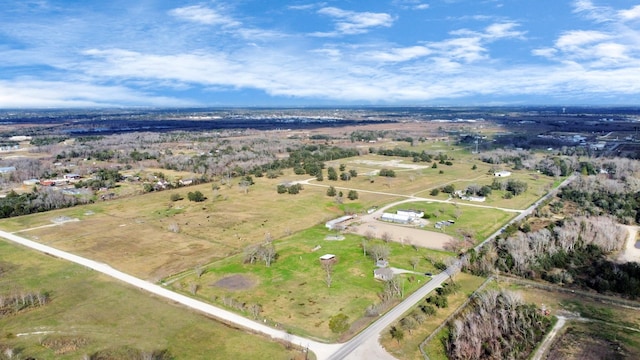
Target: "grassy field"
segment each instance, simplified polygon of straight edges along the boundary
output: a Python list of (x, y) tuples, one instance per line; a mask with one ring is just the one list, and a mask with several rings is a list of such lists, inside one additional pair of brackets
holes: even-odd
[[(373, 279), (374, 262), (363, 255), (361, 236), (347, 234), (344, 241), (327, 241), (324, 222), (346, 213), (361, 213), (372, 207), (379, 207), (413, 194), (425, 195), (429, 189), (455, 182), (457, 189), (467, 182), (490, 183), (494, 177), (487, 174), (489, 166), (478, 161), (468, 151), (453, 149), (448, 145), (437, 144), (456, 156), (451, 167), (439, 163), (437, 169), (431, 168), (431, 162), (414, 169), (411, 159), (368, 155), (335, 161), (327, 166), (346, 164), (346, 170), (355, 169), (359, 175), (350, 181), (328, 181), (325, 173), (325, 180), (320, 182), (307, 175), (295, 175), (290, 169), (277, 179), (254, 178), (255, 184), (246, 190), (240, 187), (236, 178), (231, 184), (204, 184), (93, 203), (88, 205), (0, 221), (0, 228), (73, 253), (106, 263), (120, 270), (151, 281), (170, 280), (174, 288), (188, 294), (197, 289), (195, 296), (249, 315), (249, 306), (261, 305), (260, 317), (273, 325), (277, 324), (294, 333), (327, 340), (337, 340), (341, 335), (332, 333), (328, 326), (329, 318), (339, 313), (349, 316), (349, 322), (361, 324), (366, 307), (378, 302), (383, 284)], [(428, 213), (440, 212), (438, 219), (448, 220), (456, 217), (456, 210), (460, 210), (459, 222), (444, 231), (458, 237), (458, 230), (468, 230), (478, 242), (503, 225), (514, 214), (498, 210), (449, 204), (414, 204)], [(390, 266), (411, 270), (412, 258), (418, 258), (417, 273), (437, 272), (430, 260), (441, 261), (450, 253), (415, 248), (389, 242), (391, 249)], [(243, 251), (247, 246), (263, 242), (267, 238), (274, 240), (280, 258), (270, 267), (260, 264), (243, 264)], [(331, 288), (326, 286), (318, 257), (326, 253), (337, 254)], [(277, 184), (311, 180), (298, 195), (276, 194)], [(510, 200), (496, 201), (505, 207), (521, 207), (534, 200), (531, 185), (528, 193)], [(424, 275), (402, 275), (404, 289), (407, 294), (424, 283)], [(245, 287), (231, 289), (213, 284), (238, 274)], [(397, 178), (385, 178), (365, 175), (385, 167), (396, 170)], [(326, 190), (332, 184), (346, 195), (340, 202), (326, 195)], [(202, 202), (188, 201), (187, 193), (201, 191), (207, 199)], [(539, 181), (541, 186), (549, 179), (535, 179), (522, 171), (513, 176), (527, 178), (530, 184)], [(358, 190), (359, 198), (353, 202), (345, 198), (349, 189)], [(199, 279), (194, 272), (195, 267), (206, 267), (207, 272)], [(171, 177), (184, 177), (188, 174), (162, 171)], [(182, 200), (172, 201), (171, 195), (179, 194)], [(470, 170), (475, 163), (478, 169)]]
[[(411, 202), (390, 208), (388, 212), (394, 212), (401, 209), (405, 209), (409, 208), (417, 210), (424, 211), (425, 215), (429, 215), (430, 226), (427, 230), (436, 231), (441, 231), (456, 237), (461, 237), (460, 232), (463, 231), (471, 234), (477, 242), (484, 240), (510, 219), (516, 216), (516, 214), (494, 209), (459, 205), (448, 203)], [(439, 221), (446, 221), (450, 219), (456, 221), (452, 225), (444, 227), (439, 230), (433, 228), (433, 224)]]
[[(291, 332), (321, 339), (336, 340), (340, 334), (333, 334), (328, 327), (329, 318), (339, 313), (347, 315), (351, 323), (364, 316), (364, 310), (368, 306), (379, 302), (378, 295), (383, 289), (383, 283), (373, 279), (374, 262), (363, 254), (361, 237), (347, 234), (342, 241), (324, 240), (330, 232), (322, 226), (317, 226), (276, 242), (279, 259), (267, 268), (264, 263), (244, 264), (242, 255), (234, 256), (207, 266), (206, 274), (199, 278), (193, 273), (172, 282), (178, 291), (188, 292), (193, 282), (199, 286), (198, 297), (215, 301), (222, 305), (231, 298), (247, 307), (256, 304), (262, 305), (261, 317), (272, 323), (283, 324)], [(395, 243), (388, 243), (391, 250), (390, 266), (411, 270), (411, 258), (416, 257), (420, 259), (416, 269), (419, 275), (401, 275), (405, 293), (412, 292), (427, 279), (422, 273), (437, 271), (425, 257), (441, 260), (449, 254), (442, 252), (413, 248)], [(328, 253), (336, 255), (338, 260), (334, 267), (331, 287), (327, 286), (319, 257)], [(217, 281), (240, 275), (247, 285), (241, 288), (231, 289), (215, 285)], [(368, 246), (383, 242), (377, 240), (370, 240)], [(175, 279), (165, 279), (170, 282)]]
[(255, 358), (289, 359), (301, 355), (267, 339), (234, 329), (180, 307), (172, 305), (133, 288), (124, 285), (83, 267), (14, 246), (4, 241), (0, 241), (0, 295), (8, 296), (15, 293), (45, 291), (50, 293), (50, 302), (45, 306), (12, 314), (0, 315), (0, 349), (17, 349), (19, 358), (33, 357), (39, 359), (76, 359), (102, 351), (115, 353), (127, 347), (149, 352), (155, 350), (168, 350), (176, 359)]
[[(306, 186), (299, 195), (277, 194), (275, 190), (277, 184), (283, 180), (261, 178), (246, 194), (235, 185), (231, 187), (223, 186), (217, 191), (207, 184), (159, 192), (67, 209), (2, 220), (0, 226), (10, 232), (28, 228), (20, 234), (44, 243), (94, 259), (108, 263), (117, 268), (146, 279), (156, 280), (184, 270), (238, 253), (247, 245), (263, 241), (267, 233), (276, 239), (344, 214), (345, 209), (356, 210), (383, 204), (395, 198), (377, 194), (362, 194), (356, 203), (346, 199), (342, 205), (325, 195), (326, 190), (320, 187)], [(186, 200), (187, 192), (200, 191), (208, 198), (203, 202), (197, 203)], [(64, 217), (81, 220), (54, 227), (41, 227), (53, 224), (53, 220)], [(176, 192), (185, 198), (172, 203), (170, 196)], [(179, 232), (168, 231), (172, 224), (177, 225)], [(286, 180), (297, 180), (293, 175)]]
[[(399, 359), (423, 359), (419, 349), (419, 344), (427, 337), (454, 311), (467, 299), (469, 295), (479, 287), (485, 279), (467, 274), (463, 273), (458, 273), (454, 279), (461, 287), (457, 293), (448, 296), (448, 307), (444, 309), (438, 309), (436, 315), (428, 318), (424, 323), (410, 333), (405, 331), (403, 340), (399, 343), (393, 339), (388, 331), (383, 333), (381, 337), (381, 343), (390, 354)], [(434, 347), (429, 347), (427, 351), (431, 359), (446, 359), (443, 351)]]

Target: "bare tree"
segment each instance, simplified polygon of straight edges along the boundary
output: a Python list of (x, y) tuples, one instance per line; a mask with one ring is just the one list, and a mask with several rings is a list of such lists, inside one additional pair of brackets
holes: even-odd
[(457, 220), (462, 216), (463, 212), (460, 208), (456, 208), (453, 213), (454, 218)]
[(414, 272), (417, 266), (420, 262), (420, 258), (418, 257), (412, 257), (410, 261), (410, 263), (412, 267), (413, 271), (414, 269)]
[(271, 264), (275, 259), (277, 255), (276, 250), (273, 244), (269, 243), (264, 245), (261, 248), (261, 256), (264, 261), (265, 261), (265, 266), (270, 267)]
[(390, 250), (389, 246), (382, 244), (376, 244), (372, 246), (370, 246), (368, 254), (372, 259), (374, 263), (378, 261), (379, 260), (387, 259), (388, 258), (390, 254)]
[(197, 265), (194, 270), (198, 278), (202, 278), (200, 277), (205, 273), (206, 269), (206, 268), (200, 265)]
[(196, 295), (196, 294), (200, 287), (201, 286), (196, 283), (192, 282), (191, 284), (190, 282), (189, 288), (192, 295)]
[(323, 269), (325, 273), (325, 282), (329, 288), (331, 287), (333, 274), (335, 259), (331, 259), (333, 260), (321, 261), (322, 270)]
[(392, 240), (392, 235), (388, 232), (384, 232), (382, 235), (381, 239), (386, 243), (387, 243)]
[(253, 304), (249, 307), (249, 311), (251, 315), (254, 319), (258, 319), (262, 310), (262, 306), (259, 304)]

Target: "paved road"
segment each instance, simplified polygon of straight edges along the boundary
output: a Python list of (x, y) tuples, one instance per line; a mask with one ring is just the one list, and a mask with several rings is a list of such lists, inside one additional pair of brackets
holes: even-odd
[(389, 358), (394, 359), (390, 355), (386, 356), (377, 351), (375, 356), (367, 351), (370, 347), (362, 345), (373, 339), (377, 342), (379, 337), (382, 332), (416, 304), (424, 299), (428, 293), (432, 291), (448, 279), (448, 275), (444, 272), (435, 276), (426, 284), (408, 297), (398, 305), (382, 316), (371, 325), (359, 334), (347, 342), (328, 358), (329, 360), (348, 359), (382, 359)]
[(24, 238), (4, 231), (0, 231), (0, 237), (44, 253), (79, 264), (164, 298), (171, 300), (219, 319), (269, 336), (275, 339), (285, 340), (309, 349), (315, 353), (318, 359), (326, 359), (339, 348), (341, 344), (325, 344), (289, 334), (283, 331), (271, 328), (261, 323), (248, 319), (236, 314), (192, 298), (174, 292), (117, 270), (106, 264), (91, 260), (45, 245)]

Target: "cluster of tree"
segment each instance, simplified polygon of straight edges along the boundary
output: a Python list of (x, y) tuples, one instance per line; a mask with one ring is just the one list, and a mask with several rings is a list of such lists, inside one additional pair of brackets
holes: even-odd
[(253, 264), (259, 261), (264, 261), (266, 266), (269, 267), (277, 259), (278, 255), (276, 251), (275, 247), (272, 242), (268, 241), (264, 243), (257, 245), (251, 245), (245, 248), (244, 253), (244, 262), (247, 263)]
[(457, 283), (451, 282), (453, 283), (443, 283), (442, 286), (436, 289), (436, 294), (429, 296), (426, 300), (427, 303), (432, 304), (438, 308), (448, 308), (448, 295), (452, 294), (458, 291), (460, 287)]
[(74, 184), (74, 188), (89, 188), (93, 190), (97, 190), (101, 188), (114, 188), (118, 182), (122, 181), (124, 178), (117, 169), (109, 169), (101, 168), (94, 172), (92, 179), (78, 181), (78, 182)]
[(49, 292), (15, 292), (10, 295), (0, 295), (0, 318), (17, 313), (25, 309), (44, 306), (49, 302), (50, 296)]
[(385, 131), (362, 130), (357, 130), (350, 133), (350, 138), (351, 142), (365, 142), (374, 141), (380, 138), (384, 138), (387, 132)]
[(393, 326), (390, 330), (391, 337), (399, 342), (404, 338), (404, 331), (408, 331), (410, 333), (421, 325), (430, 317), (434, 316), (437, 312), (436, 308), (444, 308), (448, 307), (448, 303), (447, 296), (458, 291), (460, 287), (457, 283), (443, 283), (441, 287), (436, 289), (436, 294), (432, 295), (425, 299), (426, 304), (421, 304), (408, 315), (401, 319), (397, 325)]
[(62, 192), (47, 188), (42, 187), (31, 193), (18, 194), (12, 190), (6, 197), (0, 199), (0, 218), (5, 218), (30, 214), (40, 212), (69, 207), (90, 202), (90, 199), (63, 194)]
[(494, 179), (489, 187), (493, 190), (499, 190), (508, 191), (505, 195), (507, 198), (519, 195), (527, 191), (529, 185), (524, 181), (514, 179), (510, 179), (506, 181), (502, 181), (498, 179)]
[(206, 198), (202, 192), (198, 191), (193, 191), (195, 192), (188, 192), (187, 197), (189, 201), (198, 202), (202, 202), (206, 200)]
[(396, 174), (394, 170), (384, 168), (379, 170), (379, 176), (388, 177), (396, 177)]
[(485, 185), (481, 186), (477, 184), (472, 184), (467, 187), (465, 191), (466, 195), (473, 196), (480, 196), (485, 197), (490, 195), (492, 191), (492, 187), (488, 185)]
[(517, 168), (521, 168), (524, 162), (530, 159), (531, 155), (529, 151), (521, 150), (513, 150), (498, 149), (490, 151), (483, 152), (479, 155), (481, 161), (491, 164), (510, 164)]
[(433, 155), (428, 153), (424, 150), (420, 152), (413, 151), (399, 148), (390, 149), (380, 148), (376, 149), (371, 147), (368, 152), (380, 155), (389, 156), (411, 158), (413, 162), (429, 162), (433, 161)]
[(577, 204), (579, 208), (583, 213), (592, 215), (609, 214), (616, 217), (620, 221), (624, 223), (640, 223), (640, 192), (638, 188), (640, 185), (632, 178), (628, 178), (624, 181), (613, 178), (596, 176), (582, 176), (568, 186), (562, 188), (558, 196), (565, 201), (571, 201)]
[(445, 342), (448, 359), (526, 359), (542, 338), (551, 325), (551, 319), (545, 316), (533, 305), (525, 304), (521, 298), (512, 292), (504, 291), (487, 291), (477, 295), (473, 298), (468, 310), (462, 313), (459, 317), (449, 324), (449, 335)]
[(299, 193), (303, 188), (302, 184), (297, 183), (295, 184), (278, 184), (276, 188), (278, 194), (282, 194), (286, 193), (294, 195)]
[[(325, 167), (324, 161), (333, 160), (360, 155), (356, 149), (342, 148), (335, 146), (331, 147), (323, 145), (307, 145), (297, 149), (288, 149), (289, 154), (289, 158), (276, 161), (268, 165), (271, 170), (277, 166), (281, 168), (293, 168), (295, 173), (300, 175), (304, 174), (308, 174), (312, 176), (318, 176)], [(332, 179), (329, 173), (329, 180), (336, 180), (338, 175)]]
[(628, 232), (611, 217), (579, 217), (562, 221), (534, 232), (515, 231), (511, 236), (496, 239), (494, 243), (483, 247), (477, 255), (474, 251), (468, 252), (465, 258), (467, 262), (463, 268), (477, 274), (488, 274), (496, 269), (503, 272), (529, 278), (538, 278), (556, 283), (574, 284), (603, 292), (611, 291), (634, 298), (640, 296), (640, 266), (636, 263), (619, 264), (608, 260), (605, 256), (621, 249)]
[[(496, 242), (496, 248), (499, 258), (496, 263), (498, 269), (522, 276), (527, 276), (530, 270), (543, 270), (549, 266), (544, 263), (545, 259), (559, 253), (567, 254), (573, 252), (577, 249), (593, 246), (607, 253), (621, 249), (627, 234), (626, 230), (609, 217), (578, 217), (571, 219), (567, 219), (556, 225), (541, 229), (539, 231), (526, 233), (519, 232), (514, 236), (507, 238), (499, 238)], [(561, 268), (565, 268), (570, 264), (557, 264), (565, 266), (555, 266)]]

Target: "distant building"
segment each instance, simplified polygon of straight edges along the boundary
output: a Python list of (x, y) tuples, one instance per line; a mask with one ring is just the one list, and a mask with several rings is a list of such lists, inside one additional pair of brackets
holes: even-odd
[(352, 215), (346, 215), (329, 221), (325, 223), (325, 227), (329, 229), (329, 230), (333, 230), (336, 229), (339, 224), (346, 221), (351, 219), (355, 217)]
[(78, 174), (72, 173), (68, 173), (70, 174), (64, 174), (63, 177), (64, 179), (69, 180), (77, 180), (81, 178), (82, 177)]
[(16, 171), (16, 168), (12, 166), (8, 166), (10, 167), (0, 167), (0, 174), (5, 174), (10, 173)]

